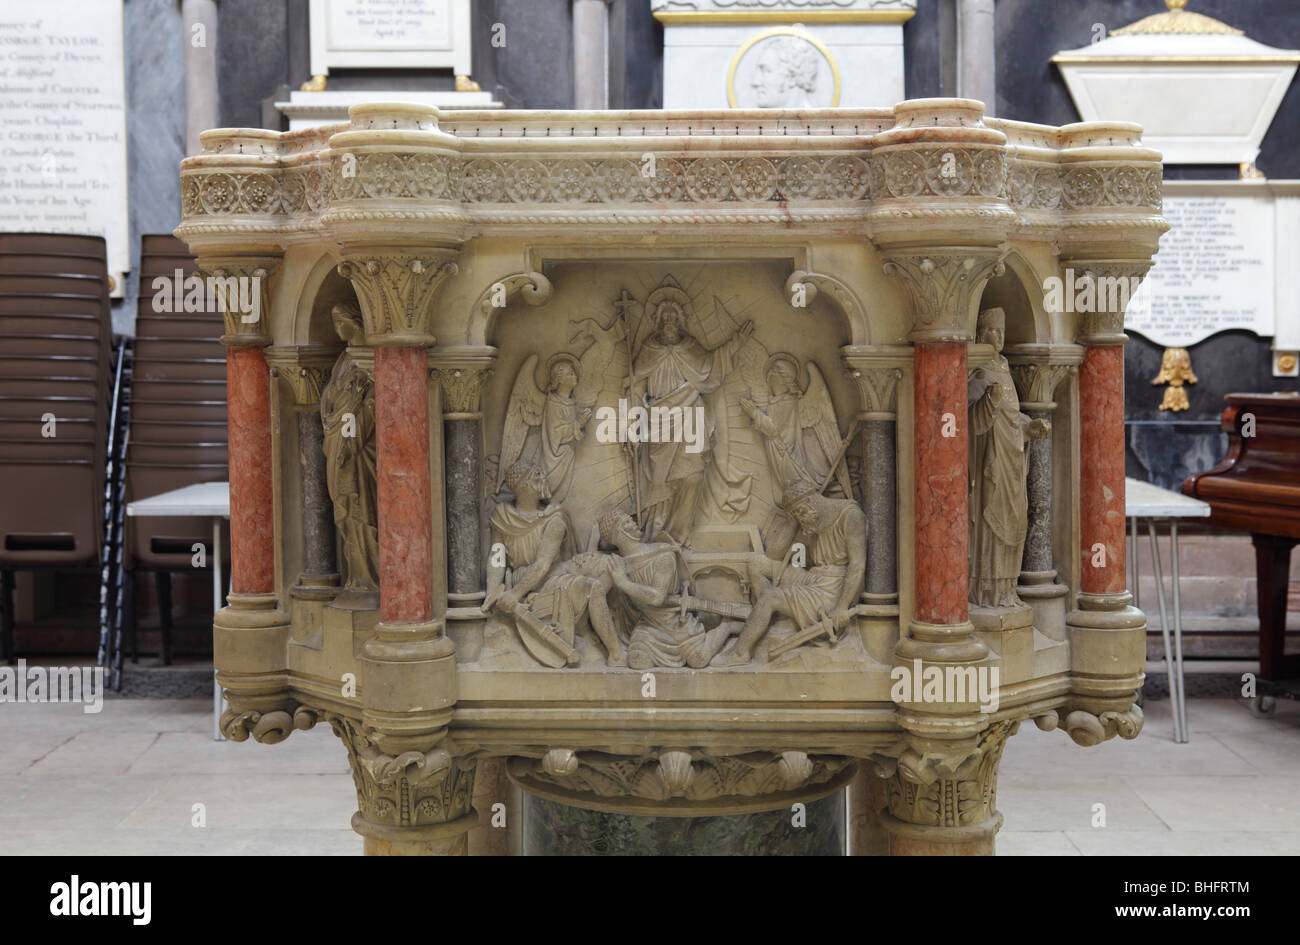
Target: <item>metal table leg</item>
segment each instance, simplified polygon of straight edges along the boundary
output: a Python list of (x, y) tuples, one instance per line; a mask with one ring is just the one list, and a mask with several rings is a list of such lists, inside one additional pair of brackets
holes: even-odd
[[(212, 551), (214, 614), (222, 607), (222, 575), (221, 570), (222, 553), (220, 536), (221, 518), (214, 516)], [(225, 705), (220, 684), (216, 681), (216, 670), (214, 666), (213, 691), (213, 737), (215, 741), (225, 740), (220, 729), (220, 719)]]
[(1185, 670), (1183, 658), (1179, 560), (1178, 523), (1176, 519), (1171, 519), (1170, 531), (1172, 560), (1171, 565), (1175, 654), (1177, 665), (1176, 677), (1179, 690), (1179, 709), (1181, 713), (1181, 729), (1183, 736), (1180, 742), (1185, 743), (1189, 740), (1185, 687)]
[(1154, 575), (1162, 626), (1162, 633), (1173, 716), (1174, 739), (1177, 744), (1186, 741), (1182, 728), (1181, 695), (1175, 676), (1177, 670), (1172, 650), (1161, 563), (1158, 545), (1156, 528), (1154, 520), (1148, 520), (1148, 526), (1153, 562)]

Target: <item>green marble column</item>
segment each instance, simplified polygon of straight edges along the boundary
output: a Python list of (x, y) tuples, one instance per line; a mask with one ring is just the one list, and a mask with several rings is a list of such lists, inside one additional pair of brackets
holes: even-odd
[(802, 815), (788, 805), (775, 810), (723, 816), (674, 817), (643, 816), (597, 811), (555, 802), (524, 791), (523, 851), (525, 855), (586, 856), (678, 855), (792, 856), (843, 855), (845, 848), (845, 791), (840, 789), (823, 798), (805, 803)]

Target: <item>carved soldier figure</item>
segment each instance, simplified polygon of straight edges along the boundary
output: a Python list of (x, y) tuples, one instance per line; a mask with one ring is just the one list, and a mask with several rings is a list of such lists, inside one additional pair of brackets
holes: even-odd
[[(812, 566), (806, 569), (795, 566), (758, 555), (751, 560), (749, 578), (756, 596), (753, 607), (734, 648), (714, 661), (717, 666), (744, 665), (752, 660), (754, 648), (778, 613), (792, 617), (800, 631), (828, 618), (837, 631), (850, 622), (865, 580), (867, 522), (865, 514), (853, 500), (826, 497), (801, 479), (787, 489), (781, 505), (800, 522), (799, 538), (803, 539)], [(771, 576), (772, 567), (778, 568), (774, 581)]]
[[(490, 564), (483, 611), (494, 609), (513, 618), (528, 649), (541, 660), (537, 646), (545, 654), (548, 641), (537, 637), (555, 634), (571, 648), (576, 627), (585, 615), (606, 650), (608, 665), (622, 665), (627, 658), (606, 600), (613, 580), (602, 574), (590, 572), (575, 561), (576, 545), (568, 516), (558, 505), (541, 503), (549, 494), (545, 474), (537, 464), (521, 460), (506, 471), (505, 482), (516, 498), (513, 504), (499, 503), (491, 519), (493, 537), (506, 547), (506, 565)], [(536, 629), (536, 622), (554, 620), (554, 629)]]
[(680, 582), (679, 549), (673, 543), (643, 543), (636, 523), (625, 511), (613, 510), (602, 516), (599, 524), (601, 539), (617, 548), (617, 554), (608, 556), (609, 572), (614, 586), (622, 595), (633, 626), (628, 651), (628, 666), (633, 669), (688, 666), (698, 668), (705, 667), (739, 625), (722, 624), (708, 631), (697, 617), (668, 602), (669, 596), (678, 590)]
[[(674, 284), (662, 286), (649, 295), (644, 309), (654, 329), (635, 354), (629, 397), (635, 405), (692, 411), (704, 404), (704, 395), (717, 391), (733, 368), (736, 355), (749, 338), (754, 326), (746, 321), (731, 337), (710, 351), (689, 333), (692, 304), (688, 294)], [(645, 476), (649, 484), (643, 520), (648, 540), (664, 533), (680, 543), (687, 541), (701, 487), (712, 463), (708, 447), (699, 452), (688, 451), (684, 442), (646, 443)], [(724, 491), (736, 484), (722, 482), (720, 488)], [(747, 481), (738, 484), (747, 497)], [(726, 505), (731, 499), (725, 496), (721, 504)]]
[(320, 407), (323, 429), (323, 449), (327, 462), (327, 486), (340, 536), (345, 591), (372, 593), (378, 588), (377, 486), (373, 380), (352, 357), (350, 346), (362, 342), (364, 335), (360, 314), (353, 305), (339, 304), (332, 309), (333, 324), (340, 338), (348, 345), (335, 363), (329, 380), (321, 394)]
[(975, 370), (968, 387), (970, 447), (970, 575), (969, 598), (974, 605), (988, 607), (1023, 607), (1016, 591), (1028, 525), (1026, 436), (1041, 438), (1050, 434), (1048, 421), (1031, 418), (1020, 412), (1018, 397), (1006, 358), (1001, 353), (1004, 345), (1005, 315), (1001, 307), (984, 310), (978, 318), (977, 340), (992, 346), (997, 354), (993, 363)]

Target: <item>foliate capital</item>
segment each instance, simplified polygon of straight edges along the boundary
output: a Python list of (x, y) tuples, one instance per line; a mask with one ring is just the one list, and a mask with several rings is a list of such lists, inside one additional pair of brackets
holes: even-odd
[(1087, 345), (1124, 345), (1128, 340), (1124, 330), (1125, 315), (1129, 304), (1152, 265), (1150, 258), (1136, 260), (1122, 259), (1073, 258), (1061, 260), (1066, 275), (1063, 281), (1069, 298), (1064, 301), (1073, 304), (1080, 317), (1078, 342)]
[(338, 268), (339, 273), (352, 282), (360, 303), (367, 344), (379, 346), (408, 346), (427, 347), (435, 343), (432, 327), (433, 311), (438, 291), (446, 279), (457, 272), (456, 251), (448, 249), (347, 254)]
[(912, 329), (908, 337), (914, 342), (942, 342), (969, 341), (974, 338), (974, 321), (976, 304), (988, 279), (1005, 272), (1001, 248), (979, 247), (925, 247), (885, 252), (884, 272), (902, 283), (908, 295), (912, 317)]
[(222, 343), (231, 346), (265, 346), (271, 342), (270, 316), (270, 281), (277, 271), (282, 260), (279, 256), (260, 255), (256, 256), (204, 256), (197, 260), (198, 269), (207, 287), (207, 297), (215, 300), (223, 316), (224, 328)]

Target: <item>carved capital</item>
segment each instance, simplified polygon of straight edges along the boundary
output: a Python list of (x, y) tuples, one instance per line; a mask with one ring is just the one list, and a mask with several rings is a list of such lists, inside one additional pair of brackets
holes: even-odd
[(450, 837), (467, 832), (476, 821), (471, 804), (476, 761), (468, 756), (455, 757), (448, 749), (448, 744), (437, 739), (393, 754), (383, 751), (381, 738), (357, 720), (341, 716), (329, 716), (331, 728), (345, 745), (357, 792), (359, 813), (365, 825), (359, 825), (354, 817), (354, 827), (365, 834), (383, 836), (383, 828), (434, 828), (425, 832)]
[(1072, 374), (1077, 373), (1078, 361), (1083, 349), (1071, 346), (1064, 350), (1047, 345), (1028, 344), (1012, 347), (1005, 352), (1020, 401), (1021, 409), (1026, 411), (1037, 410), (1050, 411), (1056, 408), (1055, 393), (1062, 381)]
[(913, 342), (969, 341), (974, 338), (974, 318), (978, 300), (988, 279), (1005, 271), (1002, 250), (984, 247), (927, 247), (923, 249), (890, 251), (885, 254), (884, 273), (900, 280), (906, 290), (911, 307), (912, 327), (909, 337)]
[(314, 408), (318, 407), (322, 390), (328, 381), (333, 365), (338, 355), (337, 349), (319, 345), (292, 347), (272, 347), (267, 349), (267, 357), (272, 376), (286, 381), (295, 407)]
[(340, 274), (351, 281), (357, 293), (362, 312), (367, 344), (391, 346), (430, 346), (435, 340), (432, 331), (433, 310), (438, 291), (445, 280), (458, 271), (455, 251), (442, 248), (369, 254), (347, 255), (338, 268)]
[(888, 809), (894, 821), (902, 824), (936, 828), (972, 828), (995, 820), (997, 769), (1006, 740), (1017, 730), (1018, 722), (1002, 721), (989, 726), (973, 743), (962, 741), (947, 751), (930, 744), (919, 751), (913, 747), (906, 749), (899, 760), (897, 770), (885, 783)]
[(1107, 259), (1074, 258), (1062, 260), (1064, 272), (1062, 302), (1080, 315), (1078, 343), (1089, 345), (1124, 345), (1128, 340), (1124, 330), (1125, 314), (1129, 303), (1152, 264), (1151, 259)]
[(200, 257), (196, 262), (206, 284), (208, 298), (215, 300), (223, 315), (224, 327), (222, 343), (231, 346), (267, 345), (271, 342), (269, 284), (280, 263), (279, 256), (224, 256)]

